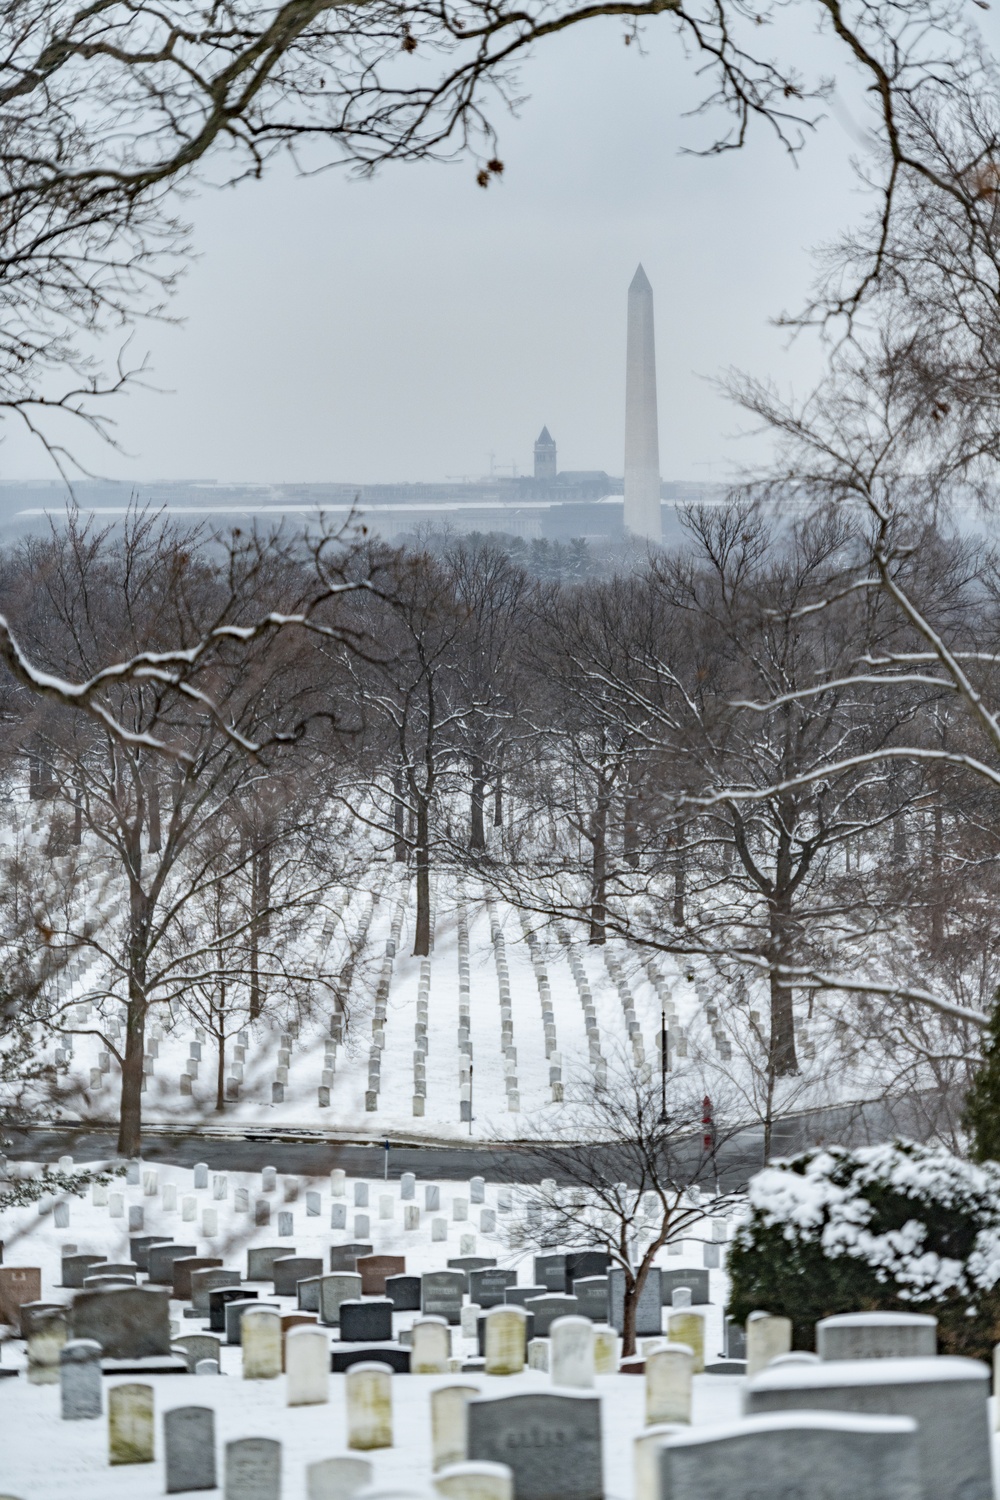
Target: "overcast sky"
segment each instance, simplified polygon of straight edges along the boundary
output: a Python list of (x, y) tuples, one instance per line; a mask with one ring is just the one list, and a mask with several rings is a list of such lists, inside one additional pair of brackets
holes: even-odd
[[(303, 181), (283, 166), (262, 183), (204, 195), (192, 208), (200, 260), (185, 279), (176, 305), (183, 327), (140, 329), (136, 343), (149, 350), (156, 382), (169, 393), (132, 395), (117, 411), (125, 455), (87, 454), (103, 473), (122, 478), (207, 478), (256, 482), (418, 480), (483, 475), (491, 463), (529, 469), (533, 441), (544, 422), (557, 440), (560, 468), (622, 470), (626, 288), (641, 260), (655, 294), (662, 476), (720, 480), (759, 449), (736, 437), (742, 420), (712, 389), (711, 378), (736, 365), (802, 388), (818, 365), (810, 339), (792, 346), (768, 319), (799, 304), (811, 279), (810, 250), (862, 209), (847, 160), (854, 149), (849, 102), (832, 113), (795, 166), (763, 126), (745, 151), (707, 160), (681, 154), (711, 135), (707, 121), (681, 117), (698, 96), (692, 72), (666, 19), (648, 29), (646, 55), (623, 45), (618, 23), (599, 23), (553, 40), (523, 70), (528, 100), (518, 120), (500, 120), (504, 181), (483, 192), (469, 163), (396, 167), (367, 183), (332, 172)], [(16, 435), (0, 449), (2, 478), (50, 475), (43, 455)], [(842, 62), (831, 42), (803, 29), (796, 46), (805, 68), (833, 70)]]

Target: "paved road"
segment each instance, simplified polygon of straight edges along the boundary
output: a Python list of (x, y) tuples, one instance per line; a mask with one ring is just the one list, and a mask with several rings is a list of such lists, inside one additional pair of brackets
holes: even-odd
[[(145, 1134), (143, 1159), (189, 1166), (204, 1160), (211, 1169), (257, 1172), (265, 1165), (275, 1165), (282, 1172), (322, 1177), (338, 1166), (352, 1176), (381, 1177), (386, 1170), (393, 1179), (410, 1170), (424, 1179), (459, 1179), (478, 1174), (497, 1180), (532, 1182), (548, 1177), (567, 1182), (580, 1180), (568, 1165), (586, 1152), (603, 1170), (628, 1179), (628, 1165), (616, 1160), (615, 1148), (577, 1145), (546, 1149), (544, 1159), (530, 1145), (473, 1143), (459, 1144), (391, 1143), (387, 1164), (383, 1147), (376, 1143), (338, 1141), (285, 1131), (247, 1130), (224, 1135), (194, 1130), (157, 1128)], [(888, 1140), (898, 1133), (921, 1139), (927, 1112), (918, 1101), (912, 1110), (872, 1103), (804, 1112), (774, 1122), (771, 1156), (789, 1155), (811, 1144), (835, 1142), (856, 1145)], [(80, 1163), (115, 1157), (116, 1136), (106, 1127), (63, 1125), (3, 1127), (10, 1159), (50, 1161), (69, 1153)], [(731, 1191), (741, 1187), (764, 1162), (763, 1126), (753, 1124), (738, 1132), (718, 1149), (719, 1185)], [(694, 1138), (681, 1144), (679, 1176), (690, 1177), (701, 1154), (700, 1139)]]

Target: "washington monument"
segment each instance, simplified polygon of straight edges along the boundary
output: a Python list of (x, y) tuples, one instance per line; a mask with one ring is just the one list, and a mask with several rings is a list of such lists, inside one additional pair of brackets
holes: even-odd
[(640, 263), (629, 287), (628, 297), (624, 490), (624, 525), (632, 534), (658, 541), (662, 538), (653, 302), (652, 288)]

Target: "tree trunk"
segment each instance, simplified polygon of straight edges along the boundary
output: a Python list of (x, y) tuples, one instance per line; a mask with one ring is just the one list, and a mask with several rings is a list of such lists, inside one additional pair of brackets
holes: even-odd
[(251, 890), (252, 912), (249, 937), (250, 945), (250, 1020), (258, 1019), (263, 1010), (266, 996), (259, 969), (260, 939), (269, 935), (270, 880), (271, 876), (270, 851), (266, 848), (253, 854), (251, 866), (252, 873)]
[(606, 915), (607, 867), (606, 850), (608, 806), (606, 793), (602, 786), (591, 822), (592, 860), (589, 941), (590, 945), (603, 945), (606, 941)]
[[(623, 855), (625, 863), (631, 869), (638, 869), (639, 861), (638, 836), (638, 812), (639, 802), (638, 795), (628, 783), (625, 795), (623, 825)], [(629, 780), (631, 783), (631, 770)]]
[(682, 927), (685, 922), (686, 876), (686, 852), (684, 846), (687, 834), (682, 826), (677, 833), (678, 845), (674, 863), (673, 924), (678, 927)]
[(478, 756), (472, 756), (470, 765), (471, 775), (471, 818), (469, 847), (473, 850), (485, 850), (486, 842), (484, 816), (485, 794), (485, 770), (482, 759)]
[(393, 858), (396, 863), (406, 863), (408, 852), (405, 836), (405, 821), (404, 780), (402, 768), (396, 768), (393, 779)]
[(799, 1072), (795, 1044), (793, 990), (787, 983), (782, 981), (774, 966), (787, 962), (789, 954), (788, 930), (791, 914), (784, 906), (772, 901), (770, 913), (770, 950), (768, 956), (772, 966), (769, 979), (770, 995), (770, 1026), (769, 1069), (774, 1077), (788, 1076)]
[(503, 829), (503, 781), (502, 772), (498, 763), (495, 775), (493, 798), (493, 827)]
[(225, 1041), (224, 1012), (220, 1013), (219, 1028), (217, 1032), (217, 1083), (216, 1112), (224, 1112), (225, 1108)]
[(634, 1355), (636, 1351), (636, 1332), (638, 1291), (635, 1283), (626, 1272), (625, 1277), (623, 1304), (622, 1358), (626, 1358)]
[(940, 803), (941, 787), (941, 780), (938, 776), (937, 781), (935, 804), (933, 810), (933, 830), (931, 860), (932, 877), (932, 888), (930, 893), (931, 913), (931, 941), (935, 950), (943, 943), (945, 934), (944, 917), (944, 903), (942, 897), (943, 849), (944, 845), (943, 822), (943, 815)]
[(417, 806), (416, 849), (416, 892), (417, 902), (414, 956), (427, 957), (430, 952), (430, 879), (429, 812), (426, 800), (421, 798)]
[(148, 848), (150, 853), (159, 853), (162, 848), (159, 784), (155, 769), (151, 769), (147, 774), (145, 780), (148, 815)]
[(72, 844), (78, 848), (82, 843), (82, 828), (83, 824), (82, 807), (82, 794), (78, 789), (74, 799), (74, 816), (72, 838)]

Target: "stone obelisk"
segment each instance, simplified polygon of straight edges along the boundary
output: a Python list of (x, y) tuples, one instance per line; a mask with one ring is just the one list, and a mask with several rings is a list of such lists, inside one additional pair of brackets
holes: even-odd
[(624, 494), (624, 524), (629, 533), (657, 541), (662, 537), (661, 521), (653, 299), (652, 287), (640, 263), (629, 287), (628, 296)]

